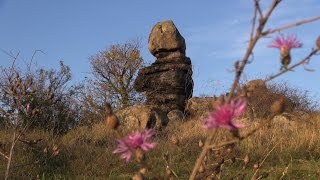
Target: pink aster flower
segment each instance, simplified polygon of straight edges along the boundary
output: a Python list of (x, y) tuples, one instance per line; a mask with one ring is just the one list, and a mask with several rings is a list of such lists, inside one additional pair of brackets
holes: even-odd
[(146, 152), (152, 149), (156, 146), (156, 143), (150, 143), (149, 140), (154, 134), (155, 133), (154, 129), (150, 129), (140, 132), (134, 132), (134, 133), (123, 138), (119, 140), (117, 140), (118, 144), (116, 149), (112, 152), (115, 154), (119, 153), (121, 158), (129, 162), (132, 156), (134, 150), (135, 150), (139, 148)]
[(269, 44), (268, 48), (269, 47), (273, 48), (277, 48), (281, 50), (282, 51), (290, 51), (290, 49), (294, 48), (298, 48), (302, 47), (302, 43), (293, 35), (289, 35), (286, 37), (282, 35), (277, 37)]
[(220, 128), (225, 128), (229, 130), (240, 128), (243, 128), (244, 126), (243, 124), (235, 122), (232, 122), (233, 119), (239, 117), (245, 112), (247, 104), (245, 99), (240, 99), (238, 100), (233, 100), (229, 103), (227, 103), (223, 104), (214, 111), (210, 113), (208, 118), (205, 120), (204, 125), (207, 129), (217, 128), (222, 127)]

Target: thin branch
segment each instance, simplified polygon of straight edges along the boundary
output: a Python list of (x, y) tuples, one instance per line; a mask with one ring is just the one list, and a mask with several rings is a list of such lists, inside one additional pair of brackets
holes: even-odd
[(272, 75), (265, 79), (265, 82), (269, 81), (289, 71), (291, 71), (295, 68), (301, 65), (305, 64), (309, 62), (312, 56), (316, 55), (320, 50), (318, 49), (313, 49), (307, 56), (297, 63), (287, 68), (280, 71), (279, 73)]
[(255, 7), (259, 14), (261, 20), (262, 17), (263, 19), (263, 15), (259, 2), (261, 0), (254, 0), (255, 4)]
[(259, 162), (259, 165), (257, 169), (255, 171), (251, 179), (252, 180), (254, 180), (256, 175), (260, 168), (267, 158), (279, 143), (279, 141), (276, 145), (275, 143), (275, 146), (268, 152), (264, 158), (260, 164)]
[(210, 133), (209, 137), (206, 140), (202, 150), (198, 158), (191, 174), (189, 178), (189, 180), (193, 180), (195, 179), (199, 169), (207, 153), (210, 148), (209, 147), (217, 131), (213, 131), (215, 132)]
[(29, 64), (27, 64), (27, 70), (30, 71), (31, 71), (31, 67), (34, 59), (37, 53), (39, 52), (43, 54), (45, 54), (42, 50), (38, 49), (36, 50), (34, 50), (33, 54), (30, 60)]
[(263, 32), (262, 35), (265, 36), (273, 33), (278, 32), (294, 27), (302, 25), (308, 23), (314, 22), (320, 20), (320, 16), (312, 18), (308, 19), (305, 19), (294, 23), (288, 24), (288, 25), (273, 29), (269, 29), (269, 30)]
[(12, 160), (14, 151), (14, 148), (16, 144), (17, 140), (16, 132), (14, 132), (13, 135), (13, 137), (10, 150), (7, 163), (6, 168), (5, 174), (5, 178), (3, 179), (7, 180), (9, 177)]
[(1, 53), (2, 52), (13, 59), (17, 57), (11, 53), (7, 52), (7, 51), (0, 48)]
[(8, 161), (9, 157), (4, 153), (0, 152), (0, 156), (1, 155), (7, 159)]
[(256, 26), (257, 16), (257, 9), (255, 6), (252, 20), (251, 30), (250, 35), (250, 40), (251, 42), (254, 36), (254, 31)]

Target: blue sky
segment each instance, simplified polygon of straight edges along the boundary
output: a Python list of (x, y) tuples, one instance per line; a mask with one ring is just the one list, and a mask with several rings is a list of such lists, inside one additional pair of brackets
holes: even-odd
[[(197, 1), (167, 0), (159, 1), (141, 0), (137, 1), (119, 0), (115, 1), (105, 0), (98, 0), (92, 1), (86, 0), (58, 0), (52, 1), (46, 0), (30, 0), (26, 1), (18, 0), (0, 0), (0, 49), (10, 52), (21, 52), (20, 62), (29, 60), (35, 50), (42, 50), (45, 54), (39, 53), (35, 59), (39, 67), (58, 67), (60, 59), (72, 68), (74, 82), (80, 82), (90, 71), (90, 65), (87, 58), (114, 43), (121, 43), (138, 37), (142, 39), (142, 52), (144, 59), (151, 64), (155, 59), (149, 52), (147, 48), (147, 40), (152, 27), (157, 21), (172, 19), (187, 42), (187, 55), (191, 58), (193, 65), (195, 86), (194, 95), (206, 94), (210, 95), (217, 94), (228, 90), (234, 75), (230, 71), (235, 60), (241, 59), (245, 52), (248, 39), (253, 8), (252, 0), (236, 0), (217, 1), (207, 0)], [(295, 21), (310, 17), (319, 16), (320, 4), (319, 0), (283, 0), (267, 24), (267, 28), (282, 26)], [(271, 35), (259, 42), (254, 52), (254, 60), (246, 69), (243, 80), (262, 78), (269, 74), (277, 72), (280, 68), (279, 53), (276, 49), (271, 49), (266, 47), (271, 40)], [(302, 67), (277, 79), (276, 81), (287, 81), (294, 86), (309, 91), (311, 95), (320, 100), (319, 80), (320, 74), (320, 59), (317, 55), (308, 67), (317, 70), (313, 72), (306, 72)], [(320, 21), (300, 27), (296, 27), (283, 33), (296, 34), (303, 43), (303, 48), (292, 50), (293, 62), (297, 61), (308, 53), (314, 45), (316, 37), (320, 35)], [(9, 57), (0, 51), (0, 65), (8, 65), (11, 61)], [(272, 0), (263, 0), (262, 8), (266, 9), (268, 4)]]

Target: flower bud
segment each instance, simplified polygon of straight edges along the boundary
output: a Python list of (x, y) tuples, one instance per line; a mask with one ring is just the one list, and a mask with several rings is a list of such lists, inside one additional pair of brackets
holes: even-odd
[(205, 170), (205, 168), (202, 164), (199, 168), (198, 172), (201, 173), (203, 173)]
[(289, 64), (290, 64), (291, 60), (290, 50), (287, 48), (281, 48), (280, 55), (280, 56), (282, 67), (286, 68)]
[(200, 139), (198, 145), (201, 149), (204, 145), (204, 142)]

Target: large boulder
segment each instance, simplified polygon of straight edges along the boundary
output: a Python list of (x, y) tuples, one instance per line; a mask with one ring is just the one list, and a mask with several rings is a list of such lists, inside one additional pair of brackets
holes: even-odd
[(174, 24), (172, 20), (166, 20), (168, 21), (159, 22), (153, 27), (149, 36), (149, 42), (148, 47), (150, 52), (156, 57), (162, 53), (165, 52), (172, 52), (177, 51), (183, 53), (181, 54), (185, 54), (186, 46), (184, 38), (183, 38)]

